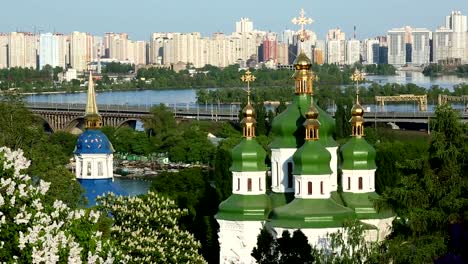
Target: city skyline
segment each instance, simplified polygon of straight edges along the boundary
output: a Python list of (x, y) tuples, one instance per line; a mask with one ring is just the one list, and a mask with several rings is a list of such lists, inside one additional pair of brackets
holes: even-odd
[[(391, 28), (406, 26), (421, 27), (428, 28), (433, 30), (444, 24), (443, 15), (453, 10), (459, 10), (463, 13), (468, 13), (468, 2), (459, 0), (452, 4), (435, 0), (427, 1), (411, 1), (396, 0), (389, 4), (382, 3), (377, 6), (370, 0), (362, 0), (358, 3), (333, 0), (322, 3), (313, 3), (303, 0), (292, 3), (271, 6), (271, 1), (259, 1), (251, 2), (242, 0), (234, 2), (218, 2), (210, 0), (205, 0), (185, 3), (181, 1), (175, 2), (168, 2), (145, 0), (139, 1), (139, 6), (134, 6), (130, 3), (119, 0), (112, 1), (112, 6), (109, 1), (100, 1), (95, 3), (89, 0), (82, 0), (79, 6), (71, 6), (71, 3), (52, 0), (31, 3), (25, 0), (4, 3), (4, 8), (12, 10), (21, 10), (21, 13), (15, 12), (7, 12), (3, 17), (3, 22), (0, 28), (0, 32), (22, 31), (37, 32), (58, 32), (65, 33), (75, 31), (89, 32), (93, 34), (102, 35), (106, 32), (127, 32), (132, 39), (139, 39), (146, 40), (152, 32), (199, 32), (205, 36), (211, 36), (214, 32), (232, 33), (235, 29), (235, 22), (242, 17), (246, 17), (253, 21), (255, 29), (278, 32), (288, 29), (298, 30), (291, 23), (292, 17), (296, 16), (299, 9), (303, 7), (308, 16), (313, 18), (315, 22), (306, 28), (315, 31), (320, 39), (324, 38), (326, 33), (329, 29), (339, 27), (350, 37), (355, 25), (357, 29), (357, 37), (361, 39), (385, 34)], [(424, 3), (424, 12), (413, 12), (422, 5)], [(31, 8), (24, 9), (25, 4)], [(199, 14), (207, 14), (201, 18)], [(53, 15), (46, 13), (53, 11)]]

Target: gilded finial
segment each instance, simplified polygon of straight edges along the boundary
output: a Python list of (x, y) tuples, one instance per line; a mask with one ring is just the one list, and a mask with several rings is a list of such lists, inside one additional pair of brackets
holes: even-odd
[(359, 82), (361, 82), (364, 80), (364, 76), (362, 72), (357, 69), (356, 69), (352, 75), (351, 78), (352, 81), (355, 82), (356, 88), (356, 102), (354, 106), (352, 107), (351, 111), (352, 117), (350, 121), (352, 125), (352, 136), (356, 137), (360, 137), (364, 136), (364, 120), (363, 116), (364, 114), (364, 110), (362, 106), (360, 105), (359, 100)]
[(255, 81), (256, 77), (248, 70), (247, 70), (244, 75), (241, 76), (241, 80), (246, 83), (247, 83), (247, 95), (248, 99), (247, 104), (242, 111), (243, 117), (243, 118), (241, 122), (243, 126), (243, 137), (249, 139), (251, 139), (255, 137), (255, 126), (256, 122), (255, 117), (255, 111), (253, 107), (251, 106), (250, 101), (250, 96), (251, 92), (250, 87), (250, 83)]
[(312, 24), (314, 22), (312, 18), (308, 18), (305, 16), (305, 12), (303, 8), (302, 8), (300, 12), (300, 16), (296, 18), (295, 16), (292, 20), (292, 23), (296, 25), (300, 25), (301, 29), (299, 33), (301, 43), (302, 42), (304, 42), (306, 38), (307, 40), (307, 35), (305, 30), (305, 26), (308, 24)]
[(98, 109), (96, 100), (96, 96), (94, 87), (94, 83), (92, 75), (92, 73), (90, 70), (88, 85), (87, 99), (87, 103), (85, 112), (85, 116), (84, 116), (86, 124), (86, 128), (91, 129), (96, 129), (101, 127), (102, 125), (101, 117), (98, 112)]
[(247, 88), (248, 104), (250, 104), (250, 96), (251, 92), (250, 87), (250, 82), (254, 82), (256, 79), (256, 77), (249, 71), (251, 70), (247, 70), (244, 75), (241, 76), (241, 80), (246, 83), (247, 83)]
[(363, 73), (356, 68), (354, 72), (351, 76), (351, 79), (354, 83), (355, 81), (356, 89), (356, 104), (359, 104), (359, 82), (360, 82), (364, 80), (364, 76)]

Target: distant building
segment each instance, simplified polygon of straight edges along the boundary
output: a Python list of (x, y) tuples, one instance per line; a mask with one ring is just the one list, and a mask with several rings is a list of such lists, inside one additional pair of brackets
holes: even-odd
[(7, 68), (8, 68), (8, 44), (9, 38), (8, 34), (0, 33), (0, 69)]
[(365, 39), (363, 43), (363, 62), (366, 64), (377, 64), (379, 63), (380, 51), (380, 44), (378, 39)]
[(446, 17), (445, 26), (441, 27), (434, 32), (433, 37), (433, 62), (459, 60), (463, 63), (468, 63), (468, 23), (467, 16), (462, 15), (460, 11), (452, 11), (450, 15)]
[(235, 25), (236, 31), (234, 32), (239, 33), (245, 33), (252, 32), (253, 30), (253, 22), (248, 18), (241, 18), (241, 20), (237, 22), (236, 23), (236, 27)]
[(37, 52), (38, 40), (37, 36), (31, 33), (25, 32), (12, 32), (9, 34), (8, 47), (8, 68), (16, 67), (31, 68), (37, 69)]
[(388, 63), (397, 66), (402, 66), (406, 64), (406, 52), (407, 54), (406, 45), (406, 32), (405, 28), (399, 28), (388, 31), (387, 35), (388, 47)]
[(412, 30), (412, 50), (411, 63), (418, 66), (428, 64), (430, 63), (430, 47), (431, 31), (427, 29), (421, 28), (416, 28)]
[(70, 39), (70, 61), (71, 67), (80, 72), (86, 71), (88, 67), (87, 66), (91, 59), (92, 40), (91, 36), (86, 33), (78, 32), (72, 32)]
[(62, 34), (45, 33), (39, 36), (39, 68), (42, 69), (45, 65), (49, 65), (53, 67), (60, 67), (65, 68), (68, 55), (67, 37)]
[(355, 39), (351, 39), (351, 40), (346, 41), (346, 64), (348, 65), (352, 65), (357, 62), (360, 62), (360, 41)]

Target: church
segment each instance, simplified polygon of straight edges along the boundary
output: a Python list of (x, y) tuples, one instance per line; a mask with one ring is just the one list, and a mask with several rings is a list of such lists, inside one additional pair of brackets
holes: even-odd
[[(390, 231), (394, 215), (390, 212), (377, 212), (372, 201), (379, 197), (375, 191), (376, 151), (364, 138), (364, 109), (359, 103), (358, 91), (352, 110), (350, 138), (347, 143), (340, 147), (334, 139), (335, 129), (335, 120), (325, 111), (319, 107), (313, 97), (313, 82), (315, 77), (311, 69), (313, 62), (301, 51), (294, 63), (295, 95), (285, 111), (275, 117), (272, 124), (273, 140), (270, 145), (271, 153), (271, 191), (267, 191), (266, 185), (268, 172), (265, 160), (267, 153), (255, 140), (255, 112), (249, 100), (242, 112), (243, 141), (232, 150), (232, 195), (220, 204), (216, 218), (219, 224), (220, 263), (255, 263), (251, 253), (257, 242), (257, 237), (264, 226), (277, 238), (285, 229), (292, 233), (299, 228), (307, 237), (312, 246), (324, 245), (328, 234), (342, 230), (345, 222), (350, 219), (356, 219), (367, 225), (366, 239), (374, 241), (382, 240)], [(362, 80), (362, 75), (357, 70), (352, 78), (357, 82)]]
[(100, 129), (102, 126), (102, 119), (97, 106), (95, 88), (92, 73), (90, 72), (88, 84), (87, 101), (84, 119), (85, 121), (85, 131), (79, 137), (76, 144), (74, 152), (74, 157), (76, 164), (75, 172), (77, 179), (85, 191), (85, 196), (89, 206), (96, 205), (96, 198), (110, 192), (119, 195), (126, 195), (125, 191), (118, 185), (113, 182), (113, 157), (114, 149), (111, 143), (105, 134)]

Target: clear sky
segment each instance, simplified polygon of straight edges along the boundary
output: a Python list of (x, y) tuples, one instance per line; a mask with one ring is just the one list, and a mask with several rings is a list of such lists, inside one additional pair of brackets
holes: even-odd
[(357, 25), (358, 38), (362, 38), (385, 34), (388, 29), (408, 25), (416, 27), (425, 27), (432, 30), (444, 23), (445, 16), (452, 10), (460, 10), (463, 14), (468, 15), (468, 0), (322, 0), (216, 0), (120, 0), (2, 0), (2, 13), (0, 17), (0, 32), (41, 30), (46, 31), (67, 33), (73, 31), (82, 31), (100, 35), (106, 32), (127, 32), (133, 40), (148, 40), (150, 32), (200, 32), (205, 36), (218, 32), (231, 33), (235, 28), (235, 22), (242, 17), (248, 17), (253, 21), (255, 29), (279, 32), (285, 29), (297, 28), (290, 22), (293, 17), (297, 16), (301, 7), (305, 8), (306, 14), (316, 20), (311, 29), (317, 33), (321, 40), (329, 28), (341, 27), (350, 37), (354, 25)]

